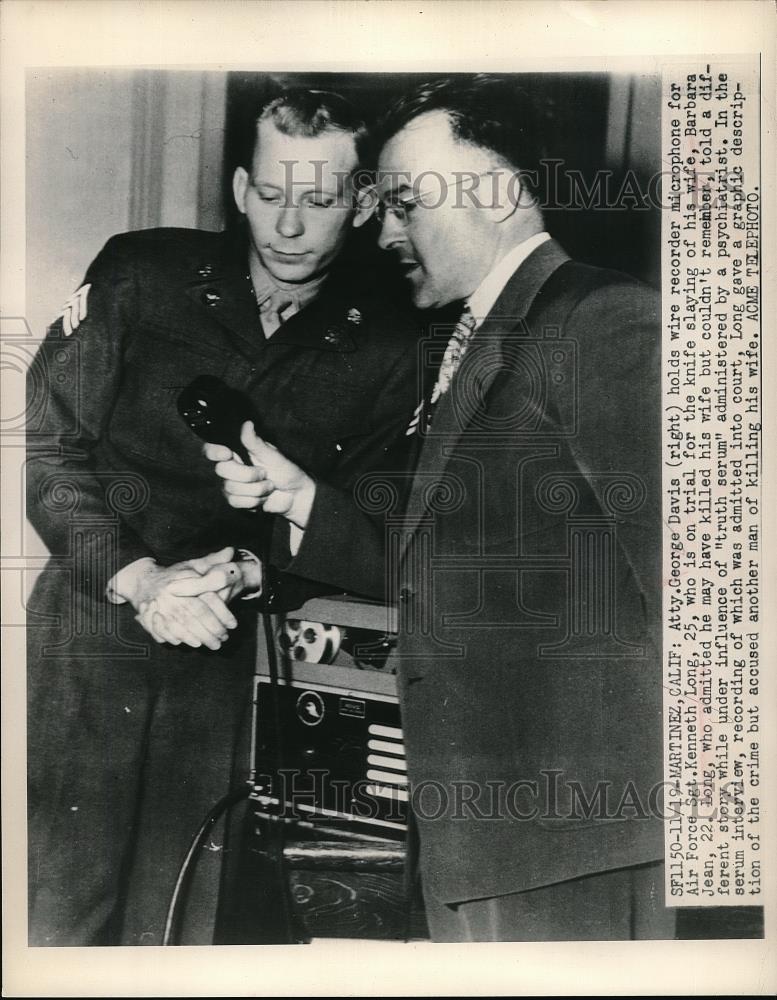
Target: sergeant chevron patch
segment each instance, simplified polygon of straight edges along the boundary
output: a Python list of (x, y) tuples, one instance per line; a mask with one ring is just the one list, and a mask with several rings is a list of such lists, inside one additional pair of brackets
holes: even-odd
[(63, 329), (65, 336), (70, 336), (87, 316), (87, 300), (91, 284), (84, 284), (73, 293), (66, 301), (62, 308), (60, 315), (63, 321)]

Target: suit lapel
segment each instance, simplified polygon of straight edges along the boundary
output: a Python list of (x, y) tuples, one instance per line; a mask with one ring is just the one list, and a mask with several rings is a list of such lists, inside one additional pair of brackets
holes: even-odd
[(503, 341), (505, 336), (520, 329), (538, 293), (549, 278), (569, 257), (557, 242), (550, 240), (542, 244), (525, 260), (508, 281), (488, 315), (475, 333), (449, 390), (438, 403), (431, 432), (423, 441), (407, 505), (405, 547), (426, 514), (425, 492), (433, 481), (442, 479), (451, 457), (473, 420), (484, 411), (488, 390), (503, 366)]

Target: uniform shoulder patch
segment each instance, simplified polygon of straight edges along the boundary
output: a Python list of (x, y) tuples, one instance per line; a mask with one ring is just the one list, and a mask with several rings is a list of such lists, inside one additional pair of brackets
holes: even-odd
[(87, 316), (87, 301), (91, 284), (84, 284), (79, 288), (67, 299), (60, 312), (63, 322), (63, 330), (66, 337), (73, 334), (80, 324)]

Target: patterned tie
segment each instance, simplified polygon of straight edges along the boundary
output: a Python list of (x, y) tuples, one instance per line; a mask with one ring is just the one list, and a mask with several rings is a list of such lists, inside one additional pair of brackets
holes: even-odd
[(447, 392), (466, 352), (475, 328), (476, 322), (468, 304), (464, 308), (448, 342), (428, 404), (423, 399), (419, 404), (406, 431), (407, 437), (420, 430), (421, 415), (425, 413), (425, 430), (430, 425), (433, 410), (441, 396)]

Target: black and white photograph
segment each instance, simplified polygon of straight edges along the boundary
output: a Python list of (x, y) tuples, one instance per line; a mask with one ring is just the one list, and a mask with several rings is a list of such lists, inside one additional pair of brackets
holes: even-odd
[[(20, 195), (3, 221), (4, 248), (21, 232), (4, 267), (2, 330), (4, 405), (4, 641), (16, 650), (4, 717), (7, 831), (13, 822), (15, 908), (4, 905), (6, 928), (50, 995), (205, 995), (194, 969), (238, 955), (245, 977), (211, 995), (306, 995), (575, 992), (576, 976), (547, 969), (547, 962), (592, 961), (588, 991), (606, 993), (616, 967), (620, 993), (668, 993), (671, 967), (731, 955), (717, 982), (757, 991), (757, 962), (773, 964), (769, 811), (774, 804), (764, 451), (767, 208), (774, 140), (762, 142), (764, 95), (774, 78), (749, 39), (770, 21), (766, 5), (739, 3), (747, 46), (596, 53), (518, 43), (532, 3), (354, 3), (224, 3), (224, 39), (212, 4), (42, 4), (61, 25), (127, 26), (127, 56), (114, 36), (112, 59), (68, 56), (21, 60), (12, 83), (22, 102), (2, 140)], [(536, 5), (589, 31), (605, 29), (604, 5)], [(445, 979), (360, 979), (373, 954), (381, 967), (439, 966)], [(143, 47), (165, 21), (197, 39), (156, 59)], [(515, 35), (493, 60), (461, 46), (485, 27)], [(412, 44), (414, 23), (427, 39), (445, 11), (451, 20), (440, 55)], [(637, 28), (671, 5), (611, 5)], [(631, 959), (651, 968), (661, 955), (662, 984), (627, 983)], [(495, 954), (538, 963), (545, 974), (493, 969)], [(73, 970), (120, 964), (107, 989)], [(14, 956), (8, 996), (33, 989)], [(458, 985), (451, 975), (458, 959), (472, 966)], [(675, 993), (697, 990), (686, 967)], [(226, 36), (243, 42), (231, 59)]]

